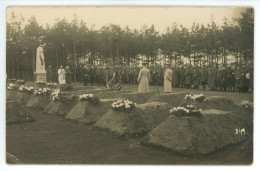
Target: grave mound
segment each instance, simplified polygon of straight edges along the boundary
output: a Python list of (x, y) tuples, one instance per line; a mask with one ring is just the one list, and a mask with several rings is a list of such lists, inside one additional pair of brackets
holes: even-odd
[(200, 117), (194, 116), (186, 116), (184, 117), (171, 115), (166, 119), (158, 126), (154, 129), (143, 139), (142, 144), (149, 145), (188, 155), (199, 154), (207, 154), (212, 153), (228, 146), (242, 143), (247, 140), (252, 138), (252, 116), (247, 117), (250, 119), (244, 120), (243, 115), (248, 115), (248, 113), (244, 113), (238, 114), (230, 112), (212, 109), (208, 110), (205, 110)]
[(45, 112), (51, 114), (57, 115), (61, 115), (62, 116), (67, 114), (75, 105), (77, 101), (74, 97), (73, 99), (66, 99), (55, 101), (52, 100), (44, 109)]
[(184, 104), (185, 99), (184, 99), (186, 94), (188, 93), (180, 92), (182, 93), (177, 93), (161, 94), (157, 94), (151, 97), (147, 102), (162, 102), (170, 104), (172, 107), (176, 107), (182, 104), (183, 102)]
[(50, 95), (44, 96), (38, 95), (40, 96), (31, 96), (31, 98), (27, 101), (26, 106), (28, 107), (35, 108), (44, 109), (51, 101), (51, 97)]
[(96, 122), (95, 126), (112, 132), (117, 135), (124, 136), (136, 136), (143, 135), (149, 132), (158, 125), (166, 118), (170, 115), (169, 113), (170, 105), (166, 103), (156, 102), (150, 102), (152, 103), (137, 104), (136, 107), (128, 111), (120, 111), (110, 110), (101, 118)]
[(7, 101), (6, 104), (6, 124), (10, 124), (26, 122), (31, 122), (35, 120), (30, 116), (30, 114), (25, 112), (22, 108), (20, 108), (18, 103), (13, 101)]
[(113, 102), (117, 100), (115, 99), (100, 99), (100, 102), (97, 104), (92, 104), (91, 102), (85, 101), (78, 101), (76, 105), (72, 108), (66, 116), (66, 118), (74, 120), (78, 120), (78, 121), (87, 123), (88, 124), (92, 124), (94, 123), (106, 113), (109, 109), (112, 103)]

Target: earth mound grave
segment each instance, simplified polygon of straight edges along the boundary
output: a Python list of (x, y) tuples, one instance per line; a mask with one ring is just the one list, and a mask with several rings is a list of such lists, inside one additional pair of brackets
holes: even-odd
[(18, 103), (13, 101), (6, 101), (6, 124), (10, 124), (26, 122), (30, 122), (35, 121), (30, 115), (31, 114), (27, 113), (21, 108), (20, 107)]
[(89, 124), (93, 124), (106, 113), (109, 109), (111, 105), (117, 99), (100, 99), (100, 102), (97, 104), (92, 104), (91, 102), (85, 101), (78, 101), (76, 105), (72, 108), (66, 116), (66, 118), (70, 119), (75, 120)]
[(119, 136), (136, 136), (143, 135), (149, 132), (158, 125), (166, 118), (170, 115), (169, 111), (170, 107), (170, 105), (166, 103), (156, 102), (150, 102), (152, 103), (137, 104), (136, 107), (128, 111), (127, 110), (123, 111), (116, 111), (112, 109), (108, 111), (105, 115), (96, 122), (95, 126), (102, 129), (108, 130)]
[(52, 100), (44, 109), (45, 112), (51, 114), (60, 115), (62, 116), (68, 113), (75, 105), (77, 101), (78, 100), (74, 97), (75, 98), (64, 98), (61, 100), (56, 100), (58, 101)]
[(226, 111), (232, 111), (236, 110), (238, 106), (230, 99), (226, 97), (220, 96), (207, 96), (205, 100), (203, 101), (199, 101), (188, 99), (184, 101), (183, 102), (181, 105), (184, 106), (192, 104), (193, 105), (197, 108), (204, 109), (202, 110), (209, 109), (214, 109)]
[(147, 93), (127, 93), (122, 95), (122, 98), (129, 99), (129, 100), (134, 102), (138, 104), (140, 104), (144, 103), (154, 95), (155, 95), (155, 92), (149, 92)]
[(187, 116), (183, 117), (174, 115), (170, 116), (162, 122), (159, 126), (154, 129), (143, 139), (142, 143), (145, 145), (149, 145), (188, 155), (199, 154), (206, 154), (213, 153), (218, 150), (222, 149), (228, 146), (233, 145), (239, 144), (245, 142), (248, 138), (252, 137), (252, 128), (249, 127), (250, 123), (246, 123), (240, 115), (229, 112), (219, 112), (219, 110), (215, 110), (216, 114), (212, 109), (209, 115), (206, 110), (200, 117), (194, 116)]
[(26, 106), (28, 107), (35, 108), (44, 109), (51, 101), (51, 96), (49, 95), (44, 96), (40, 95), (36, 96), (31, 96), (31, 98), (27, 101)]
[(157, 94), (151, 97), (147, 102), (162, 102), (170, 104), (172, 107), (176, 107), (182, 104), (185, 100), (185, 95), (188, 93), (182, 92), (178, 93), (174, 93), (164, 94)]

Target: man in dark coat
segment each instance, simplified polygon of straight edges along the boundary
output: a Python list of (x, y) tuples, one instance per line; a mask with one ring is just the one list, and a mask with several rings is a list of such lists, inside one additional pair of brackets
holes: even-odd
[(207, 81), (208, 87), (210, 88), (210, 92), (211, 91), (215, 90), (216, 84), (215, 85), (216, 81), (216, 70), (212, 67), (211, 66), (208, 72), (208, 77)]
[(201, 75), (200, 71), (198, 67), (195, 67), (193, 70), (193, 81), (194, 89), (198, 89), (198, 88), (200, 84)]
[(201, 85), (203, 86), (203, 90), (207, 89), (206, 88), (208, 76), (208, 69), (205, 65), (201, 71)]
[(72, 82), (72, 77), (71, 79), (72, 73), (69, 67), (70, 66), (66, 66), (65, 71), (66, 72), (65, 77), (66, 84), (71, 84)]
[(172, 75), (173, 79), (172, 77), (173, 85), (173, 87), (177, 88), (176, 87), (178, 88), (180, 85), (180, 76), (179, 69), (177, 67), (173, 67), (172, 69), (173, 73)]
[(84, 69), (83, 73), (84, 77), (83, 76), (84, 80), (84, 86), (87, 86), (89, 78), (89, 70), (87, 66), (85, 66)]
[(51, 66), (49, 64), (49, 68), (47, 70), (46, 81), (49, 82), (53, 82), (53, 71)]
[(180, 85), (181, 88), (184, 88), (185, 78), (185, 74), (186, 72), (184, 66), (182, 66), (179, 71)]
[(189, 88), (187, 89), (191, 88), (193, 74), (192, 69), (191, 67), (188, 67), (187, 71), (186, 69), (185, 78), (185, 84), (186, 88)]

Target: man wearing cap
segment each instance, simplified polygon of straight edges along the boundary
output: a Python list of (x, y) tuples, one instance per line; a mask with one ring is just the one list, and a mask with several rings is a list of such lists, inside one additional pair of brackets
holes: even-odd
[(149, 69), (146, 68), (146, 63), (144, 62), (142, 63), (143, 67), (140, 71), (138, 77), (137, 82), (139, 83), (138, 92), (141, 93), (145, 93), (149, 91), (149, 85), (150, 73)]
[(168, 62), (168, 64), (166, 64), (166, 70), (164, 74), (164, 89), (165, 93), (171, 93), (172, 91), (172, 79), (173, 71), (171, 70), (171, 66)]

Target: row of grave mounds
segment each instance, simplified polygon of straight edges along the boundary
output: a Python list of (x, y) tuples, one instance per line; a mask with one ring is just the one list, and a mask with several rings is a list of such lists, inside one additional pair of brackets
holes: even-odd
[(169, 151), (175, 152), (187, 155), (206, 154), (210, 154), (229, 146), (236, 145), (246, 142), (248, 140), (252, 139), (253, 133), (252, 116), (248, 116), (248, 120), (244, 120), (243, 113), (239, 114), (231, 112), (219, 112), (214, 113), (214, 110), (205, 110), (200, 117), (194, 116), (186, 116), (184, 117), (171, 115), (166, 119), (159, 125), (144, 137), (142, 144), (159, 148)]
[(6, 124), (11, 124), (27, 122), (31, 122), (35, 121), (34, 118), (32, 118), (30, 114), (23, 110), (18, 103), (19, 102), (11, 101), (6, 101)]

